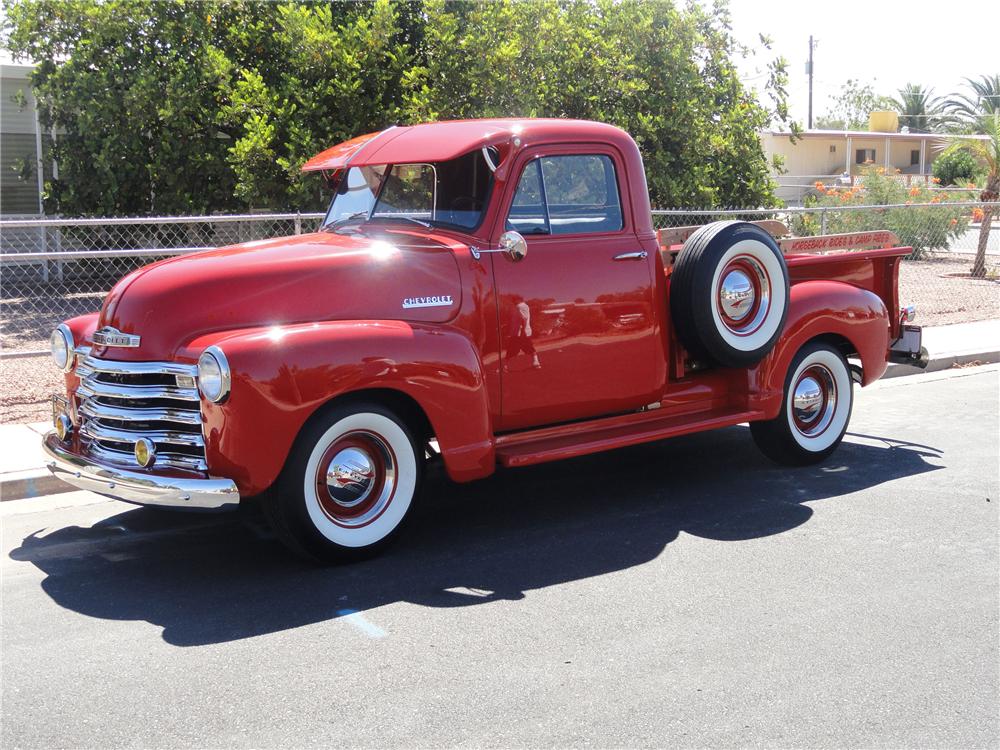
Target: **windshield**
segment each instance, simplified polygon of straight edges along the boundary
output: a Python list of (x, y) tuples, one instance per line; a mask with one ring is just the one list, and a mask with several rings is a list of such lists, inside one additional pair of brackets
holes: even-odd
[(341, 178), (324, 222), (324, 227), (333, 229), (358, 223), (398, 221), (473, 230), (481, 221), (492, 184), (492, 173), (481, 151), (475, 151), (450, 161), (430, 164), (422, 163), (350, 167)]

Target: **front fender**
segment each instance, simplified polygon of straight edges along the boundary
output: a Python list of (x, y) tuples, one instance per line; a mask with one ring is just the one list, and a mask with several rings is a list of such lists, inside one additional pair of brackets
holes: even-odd
[(243, 495), (259, 494), (277, 479), (297, 435), (311, 415), (334, 397), (372, 388), (397, 390), (413, 399), (425, 412), (437, 437), (448, 474), (457, 481), (466, 481), (490, 474), (494, 467), (491, 420), (482, 369), (475, 347), (464, 333), (444, 326), (390, 321), (335, 321), (224, 333), (199, 338), (184, 348), (193, 356), (212, 343), (223, 349), (233, 374), (230, 396), (221, 404), (203, 403), (207, 459), (213, 473), (234, 479)]
[(771, 352), (750, 374), (750, 392), (757, 408), (762, 409), (768, 419), (776, 417), (780, 411), (785, 379), (793, 357), (809, 340), (826, 335), (846, 339), (860, 358), (863, 370), (862, 385), (868, 385), (881, 377), (887, 367), (890, 325), (888, 312), (882, 299), (872, 292), (843, 282), (816, 280), (796, 283), (791, 287), (788, 313), (782, 334)]

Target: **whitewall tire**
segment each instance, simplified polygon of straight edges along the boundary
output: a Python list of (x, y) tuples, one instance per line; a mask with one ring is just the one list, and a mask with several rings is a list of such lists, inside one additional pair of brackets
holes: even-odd
[(678, 257), (670, 282), (671, 314), (679, 337), (686, 350), (696, 358), (731, 367), (746, 367), (759, 362), (771, 349), (782, 331), (787, 313), (789, 298), (788, 272), (783, 255), (774, 240), (764, 229), (745, 221), (715, 222), (701, 228), (687, 240)]
[(853, 382), (848, 364), (842, 352), (826, 342), (814, 342), (803, 347), (793, 360), (786, 377), (781, 412), (774, 420), (750, 423), (751, 431), (756, 443), (765, 455), (779, 463), (793, 465), (805, 465), (821, 461), (833, 452), (842, 440), (849, 423), (853, 405)]
[(308, 423), (297, 441), (279, 481), (265, 503), (269, 519), (277, 535), (296, 553), (322, 561), (341, 561), (367, 556), (378, 550), (395, 537), (407, 517), (418, 491), (422, 475), (423, 455), (405, 422), (380, 404), (356, 403), (326, 410)]

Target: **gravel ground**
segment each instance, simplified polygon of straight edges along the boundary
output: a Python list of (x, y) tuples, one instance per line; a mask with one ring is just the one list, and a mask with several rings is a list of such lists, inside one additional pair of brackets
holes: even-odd
[(993, 264), (993, 279), (974, 279), (957, 277), (952, 274), (968, 274), (974, 259), (972, 255), (949, 254), (923, 261), (906, 261), (901, 266), (899, 283), (901, 304), (917, 306), (917, 323), (927, 326), (942, 325), (1000, 318), (1000, 281), (997, 277), (998, 267)]
[[(900, 275), (900, 299), (902, 304), (915, 304), (918, 310), (917, 323), (926, 326), (940, 325), (1000, 318), (1000, 281), (993, 279), (976, 280), (951, 276), (968, 272), (972, 262), (972, 255), (948, 254), (927, 261), (908, 261), (902, 264)], [(47, 420), (50, 414), (48, 395), (62, 390), (62, 377), (46, 356), (8, 359), (0, 359), (0, 423), (17, 423)], [(58, 321), (99, 307), (101, 296), (91, 291), (74, 295), (62, 301), (63, 309), (54, 309), (59, 300), (52, 300), (49, 306), (7, 294), (5, 289), (3, 304), (3, 348), (9, 350), (47, 349), (47, 334)]]
[(0, 423), (29, 423), (49, 420), (51, 414), (49, 395), (63, 391), (63, 378), (49, 356), (0, 359)]

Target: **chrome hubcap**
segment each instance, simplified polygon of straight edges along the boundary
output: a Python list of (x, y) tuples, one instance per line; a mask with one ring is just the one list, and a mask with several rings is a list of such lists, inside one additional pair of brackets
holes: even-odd
[(754, 305), (755, 295), (753, 284), (747, 274), (741, 270), (733, 269), (724, 278), (719, 290), (720, 304), (725, 316), (734, 321), (740, 321), (748, 315)]
[(793, 399), (796, 419), (804, 423), (812, 422), (819, 415), (823, 402), (823, 391), (818, 381), (814, 377), (808, 376), (801, 379), (796, 387)]
[(327, 449), (317, 468), (316, 481), (320, 505), (327, 516), (338, 525), (351, 528), (363, 526), (373, 521), (385, 511), (394, 496), (397, 479), (397, 467), (394, 453), (384, 439), (373, 432), (357, 431), (342, 436)]
[(809, 367), (801, 374), (794, 388), (792, 398), (792, 421), (799, 432), (808, 437), (816, 437), (827, 429), (832, 422), (837, 404), (837, 386), (832, 372), (826, 366), (817, 364)]
[(373, 490), (375, 475), (375, 465), (370, 455), (359, 447), (349, 447), (338, 452), (330, 462), (325, 472), (327, 491), (334, 502), (346, 508), (351, 508), (365, 501)]
[(761, 327), (769, 315), (771, 290), (769, 277), (762, 264), (755, 258), (748, 255), (740, 255), (732, 259), (723, 270), (720, 279), (716, 298), (717, 311), (722, 324), (732, 333), (738, 336), (749, 336)]

